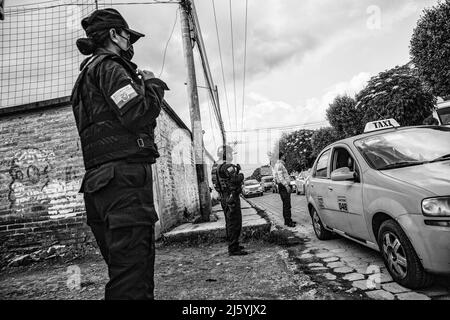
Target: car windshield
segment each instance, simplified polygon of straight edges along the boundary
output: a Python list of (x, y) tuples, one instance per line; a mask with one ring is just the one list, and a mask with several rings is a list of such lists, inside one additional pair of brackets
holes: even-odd
[(244, 185), (247, 186), (259, 184), (260, 183), (256, 180), (248, 180), (244, 182)]
[(428, 127), (412, 128), (401, 130), (387, 132), (354, 141), (356, 147), (373, 168), (380, 170), (384, 170), (417, 165), (450, 159), (450, 127), (437, 126), (435, 127)]
[(262, 180), (262, 182), (269, 182), (273, 181), (273, 177), (264, 177), (260, 180)]

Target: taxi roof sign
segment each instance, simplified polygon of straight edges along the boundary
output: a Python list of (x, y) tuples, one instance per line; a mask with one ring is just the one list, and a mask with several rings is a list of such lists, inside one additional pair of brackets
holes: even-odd
[(382, 119), (384, 120), (379, 120), (367, 123), (365, 127), (364, 132), (370, 132), (380, 130), (391, 128), (400, 127), (399, 123), (394, 119)]

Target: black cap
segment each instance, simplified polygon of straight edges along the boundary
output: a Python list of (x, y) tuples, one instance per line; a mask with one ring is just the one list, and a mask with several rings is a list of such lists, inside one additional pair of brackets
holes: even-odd
[(120, 13), (116, 9), (109, 8), (97, 10), (87, 17), (81, 20), (81, 24), (87, 35), (88, 36), (93, 32), (99, 31), (111, 28), (118, 28), (123, 29), (130, 33), (130, 43), (132, 44), (136, 42), (140, 37), (144, 37), (145, 35), (134, 30), (130, 29), (127, 23)]

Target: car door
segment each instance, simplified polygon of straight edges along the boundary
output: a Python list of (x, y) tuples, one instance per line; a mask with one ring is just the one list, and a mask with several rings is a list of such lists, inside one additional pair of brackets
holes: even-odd
[(361, 171), (350, 148), (344, 144), (334, 146), (331, 159), (331, 173), (335, 170), (347, 167), (350, 172), (357, 172), (357, 178), (353, 181), (332, 181), (330, 193), (333, 199), (331, 203), (332, 210), (336, 218), (340, 220), (341, 230), (354, 237), (361, 240), (368, 240), (368, 231), (364, 216), (362, 192)]
[(329, 175), (329, 168), (331, 149), (329, 149), (324, 151), (320, 154), (313, 170), (313, 172), (308, 183), (309, 187), (309, 191), (319, 215), (322, 221), (326, 226), (330, 227), (334, 227), (331, 222), (329, 215), (329, 204), (328, 199), (326, 199), (327, 192), (327, 188), (329, 184), (330, 180)]

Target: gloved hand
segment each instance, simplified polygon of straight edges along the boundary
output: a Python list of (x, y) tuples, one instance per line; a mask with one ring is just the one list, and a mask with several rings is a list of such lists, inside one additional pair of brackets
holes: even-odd
[(154, 78), (155, 78), (155, 76), (153, 72), (146, 70), (142, 70), (138, 69), (137, 71), (139, 75), (140, 75), (143, 80), (144, 81)]
[(140, 75), (142, 79), (146, 84), (149, 83), (157, 86), (164, 90), (170, 90), (165, 82), (158, 78), (156, 78), (153, 72), (148, 70), (142, 70), (138, 69), (137, 71), (139, 75)]

